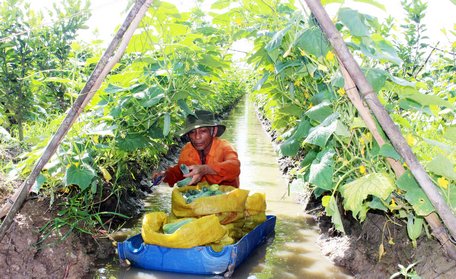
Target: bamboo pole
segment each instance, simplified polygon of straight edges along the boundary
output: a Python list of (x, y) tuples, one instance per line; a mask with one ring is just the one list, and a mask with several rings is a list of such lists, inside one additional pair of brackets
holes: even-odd
[(22, 184), (18, 194), (12, 195), (16, 199), (13, 204), (10, 202), (5, 206), (11, 206), (8, 213), (0, 227), (0, 241), (2, 240), (7, 230), (13, 221), (15, 215), (21, 207), (37, 177), (45, 165), (55, 152), (61, 141), (84, 108), (99, 88), (102, 82), (111, 69), (119, 60), (123, 54), (125, 49), (131, 37), (150, 6), (152, 0), (137, 0), (131, 9), (126, 18), (109, 45), (96, 66), (84, 87), (55, 134), (47, 146), (43, 154), (38, 160), (29, 176)]
[(447, 228), (454, 239), (456, 239), (456, 217), (452, 212), (419, 162), (399, 130), (377, 97), (372, 87), (369, 83), (355, 60), (349, 51), (339, 32), (318, 0), (305, 0), (311, 11), (318, 21), (321, 27), (336, 53), (338, 57), (351, 76), (362, 96), (390, 140), (397, 152), (402, 156), (416, 180), (430, 200)]
[[(363, 103), (355, 84), (339, 59), (340, 68), (345, 82), (344, 87), (347, 95), (357, 110), (359, 114), (365, 123), (368, 130), (372, 133), (373, 137), (377, 142), (380, 147), (386, 143), (377, 128), (375, 121), (367, 107)], [(441, 244), (449, 257), (456, 261), (456, 246), (451, 242), (448, 234), (436, 213), (433, 212), (424, 217), (431, 228), (433, 234)], [(397, 178), (401, 176), (405, 173), (405, 168), (397, 161), (391, 158), (385, 158), (395, 173)]]

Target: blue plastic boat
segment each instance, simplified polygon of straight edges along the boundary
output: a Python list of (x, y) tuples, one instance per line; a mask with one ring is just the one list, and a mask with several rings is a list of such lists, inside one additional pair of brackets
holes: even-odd
[(200, 246), (186, 249), (170, 248), (154, 245), (145, 244), (140, 234), (134, 236), (122, 242), (117, 245), (119, 257), (121, 261), (128, 260), (132, 266), (145, 269), (182, 273), (201, 274), (223, 274), (227, 277), (231, 275), (234, 271), (249, 255), (255, 248), (264, 243), (271, 236), (274, 231), (276, 220), (275, 216), (269, 215), (265, 221), (239, 240), (237, 243), (225, 246), (222, 251), (216, 252), (209, 246)]

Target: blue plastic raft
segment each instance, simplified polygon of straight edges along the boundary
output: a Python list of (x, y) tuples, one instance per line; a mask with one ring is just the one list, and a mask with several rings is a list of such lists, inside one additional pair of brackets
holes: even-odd
[(276, 220), (276, 216), (268, 215), (266, 221), (256, 227), (234, 244), (225, 246), (222, 251), (216, 252), (209, 246), (201, 246), (183, 249), (175, 248), (170, 248), (154, 245), (145, 244), (140, 234), (134, 236), (122, 242), (117, 245), (119, 257), (121, 261), (128, 260), (132, 266), (150, 270), (156, 270), (182, 273), (203, 274), (220, 274), (225, 273), (225, 276), (230, 276), (239, 265), (245, 260), (254, 249), (265, 242), (274, 231)]

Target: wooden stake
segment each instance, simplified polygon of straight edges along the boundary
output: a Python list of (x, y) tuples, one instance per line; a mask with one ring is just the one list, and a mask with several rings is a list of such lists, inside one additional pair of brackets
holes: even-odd
[(118, 61), (123, 54), (126, 46), (141, 20), (144, 16), (153, 0), (137, 0), (127, 16), (125, 20), (108, 47), (96, 66), (84, 87), (55, 134), (47, 146), (43, 154), (38, 160), (34, 168), (28, 177), (21, 186), (18, 194), (17, 193), (12, 197), (17, 197), (0, 227), (0, 241), (2, 240), (12, 222), (15, 215), (21, 207), (37, 177), (40, 173), (44, 166), (49, 160), (55, 152), (61, 141), (84, 108), (99, 88), (102, 82), (111, 69)]
[(364, 75), (359, 66), (349, 51), (337, 29), (322, 6), (319, 0), (305, 0), (311, 11), (318, 21), (321, 27), (336, 53), (338, 57), (351, 76), (362, 96), (388, 137), (398, 153), (402, 156), (416, 180), (428, 197), (446, 226), (453, 238), (456, 239), (456, 217), (452, 212), (419, 162), (399, 130), (377, 97), (372, 87)]

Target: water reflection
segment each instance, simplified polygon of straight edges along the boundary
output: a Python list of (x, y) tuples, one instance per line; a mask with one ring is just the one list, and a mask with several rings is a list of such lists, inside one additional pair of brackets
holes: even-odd
[[(224, 121), (227, 129), (223, 137), (231, 142), (237, 149), (241, 163), (241, 187), (256, 192), (266, 192), (267, 204), (267, 214), (276, 215), (277, 219), (274, 237), (254, 251), (235, 271), (232, 278), (264, 279), (269, 278), (288, 278), (292, 279), (305, 278), (350, 278), (341, 269), (333, 265), (328, 259), (321, 255), (319, 246), (315, 243), (319, 235), (313, 219), (304, 212), (302, 206), (297, 202), (298, 198), (295, 193), (288, 195), (287, 183), (280, 171), (277, 161), (277, 157), (269, 138), (257, 118), (253, 106), (245, 99), (233, 110), (229, 118)], [(118, 278), (224, 278), (221, 276), (201, 276), (141, 270), (133, 268), (129, 270), (123, 270), (117, 267), (115, 263), (111, 263), (99, 270), (99, 277), (107, 278), (114, 274)], [(170, 211), (170, 198), (171, 188), (161, 185), (148, 201), (146, 206), (148, 211)], [(135, 227), (140, 227), (139, 220)]]

